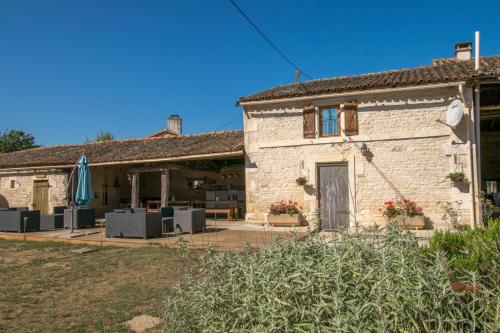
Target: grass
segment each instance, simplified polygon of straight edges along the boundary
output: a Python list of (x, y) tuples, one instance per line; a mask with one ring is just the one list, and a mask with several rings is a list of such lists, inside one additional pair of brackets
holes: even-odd
[(137, 315), (144, 314), (161, 317), (164, 300), (168, 298), (174, 285), (183, 279), (187, 265), (176, 250), (161, 248), (100, 248), (94, 252), (83, 254), (77, 254), (70, 251), (82, 247), (64, 243), (46, 242), (29, 242), (0, 240), (0, 332), (127, 332), (126, 321)]

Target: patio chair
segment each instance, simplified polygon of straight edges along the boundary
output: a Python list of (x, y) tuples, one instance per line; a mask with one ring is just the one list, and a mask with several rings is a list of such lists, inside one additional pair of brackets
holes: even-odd
[(162, 236), (162, 226), (161, 213), (147, 213), (145, 208), (139, 208), (137, 209), (119, 209), (105, 214), (106, 223), (105, 236), (110, 237), (141, 238), (145, 239)]
[(162, 234), (166, 234), (174, 231), (174, 209), (171, 207), (161, 207), (160, 209), (162, 224)]
[(75, 207), (73, 208), (68, 208), (64, 209), (64, 228), (71, 228), (73, 224), (73, 229), (91, 228), (95, 228), (95, 209), (88, 207)]
[[(9, 208), (6, 210), (0, 210), (0, 231), (11, 231), (21, 233), (25, 231), (40, 231), (40, 211), (37, 210), (29, 211), (27, 207), (22, 207), (20, 208)], [(26, 217), (26, 226), (24, 221)]]
[(57, 229), (64, 228), (64, 210), (68, 207), (64, 206), (57, 206), (53, 207), (53, 213), (49, 215), (50, 214), (42, 214), (40, 217), (40, 228), (43, 229)]
[(188, 233), (192, 234), (197, 232), (201, 232), (205, 231), (206, 219), (206, 214), (204, 209), (199, 209), (188, 207), (181, 207), (174, 209), (174, 230), (183, 233)]

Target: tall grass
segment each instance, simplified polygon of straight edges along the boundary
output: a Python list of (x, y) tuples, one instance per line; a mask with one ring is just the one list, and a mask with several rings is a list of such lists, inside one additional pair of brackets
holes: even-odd
[(196, 270), (189, 279), (182, 284), (175, 295), (167, 300), (165, 315), (165, 332), (465, 332), (494, 332), (498, 330), (500, 301), (498, 293), (482, 285), (480, 277), (472, 272), (464, 282), (474, 286), (473, 290), (453, 291), (451, 284), (451, 272), (447, 258), (440, 253), (422, 255), (415, 239), (408, 233), (391, 228), (384, 232), (376, 231), (371, 235), (350, 234), (344, 233), (335, 238), (313, 236), (305, 240), (278, 240), (272, 245), (261, 250), (242, 253), (210, 253), (203, 257)]

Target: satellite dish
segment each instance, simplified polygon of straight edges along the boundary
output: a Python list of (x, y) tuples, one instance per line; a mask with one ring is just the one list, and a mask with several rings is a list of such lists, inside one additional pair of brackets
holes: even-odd
[(460, 123), (463, 117), (464, 111), (464, 107), (463, 103), (459, 100), (455, 98), (449, 105), (447, 109), (446, 118), (446, 124), (451, 127), (454, 128)]

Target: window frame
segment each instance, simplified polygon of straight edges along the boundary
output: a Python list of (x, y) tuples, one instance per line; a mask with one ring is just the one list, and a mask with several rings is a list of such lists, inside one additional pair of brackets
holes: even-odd
[[(337, 137), (341, 136), (342, 131), (340, 130), (342, 129), (341, 124), (341, 105), (339, 104), (334, 104), (332, 105), (326, 105), (318, 107), (319, 111), (319, 137)], [(337, 112), (337, 134), (324, 134), (323, 131), (323, 113), (321, 112), (328, 109), (335, 109)]]

